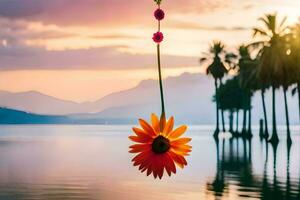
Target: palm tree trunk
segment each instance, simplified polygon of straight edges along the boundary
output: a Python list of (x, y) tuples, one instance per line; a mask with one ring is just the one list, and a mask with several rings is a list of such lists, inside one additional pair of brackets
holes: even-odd
[(250, 138), (252, 135), (252, 119), (251, 121), (252, 115), (251, 108), (249, 108), (248, 113), (248, 133), (247, 133)]
[(232, 134), (233, 132), (233, 110), (230, 110), (229, 117), (229, 130)]
[(260, 139), (264, 138), (264, 132), (263, 127), (264, 129), (264, 123), (263, 119), (260, 119), (259, 122), (259, 135)]
[(299, 120), (300, 118), (300, 82), (298, 82), (297, 85), (298, 99), (299, 113)]
[(238, 134), (239, 129), (238, 125), (239, 127), (239, 111), (237, 108), (236, 113), (236, 134)]
[(223, 108), (221, 108), (221, 112), (222, 122), (222, 127), (224, 133), (226, 131), (225, 126), (224, 112)]
[(265, 131), (264, 136), (267, 140), (269, 137), (268, 126), (267, 115), (265, 101), (265, 95), (264, 97), (265, 92), (262, 88), (261, 93), (262, 100), (263, 110), (264, 115)]
[(293, 199), (292, 198), (291, 187), (292, 187), (291, 183), (290, 170), (290, 155), (291, 145), (288, 145), (287, 148), (287, 157), (286, 172), (286, 193), (285, 195), (287, 200)]
[(285, 110), (286, 118), (287, 134), (287, 143), (290, 144), (292, 143), (290, 132), (289, 121), (289, 116), (288, 109), (287, 98), (286, 91), (287, 93), (287, 88), (285, 88), (283, 89), (284, 95)]
[[(226, 131), (225, 126), (224, 112), (224, 109), (223, 108), (219, 108), (221, 109), (221, 113), (222, 127), (224, 133)], [(222, 79), (220, 79), (220, 85), (224, 84), (222, 83)]]
[(239, 131), (239, 111), (237, 108), (236, 113), (236, 124), (235, 131), (237, 135)]
[(244, 136), (246, 133), (246, 126), (247, 114), (247, 110), (244, 105), (243, 112), (243, 122), (242, 135)]
[(271, 143), (276, 144), (280, 141), (279, 140), (277, 132), (276, 114), (276, 102), (275, 93), (276, 95), (275, 91), (275, 87), (273, 85), (272, 87), (272, 127), (273, 125), (272, 130), (273, 128), (272, 132), (272, 136), (270, 140)]
[(252, 130), (251, 125), (252, 127), (252, 122), (251, 117), (252, 119), (251, 113), (252, 115), (251, 111), (252, 107), (251, 109), (251, 95), (249, 91), (248, 98), (249, 107), (248, 110), (248, 133), (247, 131), (248, 137), (252, 137)]
[(215, 80), (215, 87), (216, 103), (216, 128), (214, 133), (214, 137), (217, 137), (219, 133), (219, 107), (218, 103), (219, 105), (219, 100), (217, 94), (218, 87), (217, 80), (216, 78)]
[(247, 99), (246, 95), (247, 95), (244, 89), (242, 100), (243, 104), (243, 119), (242, 132), (242, 136), (245, 137), (247, 130), (246, 131), (247, 116)]

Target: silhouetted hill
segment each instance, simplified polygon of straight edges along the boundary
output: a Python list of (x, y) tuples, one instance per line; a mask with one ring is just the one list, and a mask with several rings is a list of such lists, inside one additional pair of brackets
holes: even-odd
[(3, 91), (0, 91), (0, 106), (24, 111), (29, 112), (41, 114), (59, 115), (72, 113), (77, 112), (75, 113), (85, 112), (85, 110), (80, 110), (81, 108), (78, 103), (64, 100), (52, 97), (35, 91), (21, 92), (15, 93)]
[(126, 124), (134, 122), (132, 121), (134, 120), (126, 119), (120, 119), (116, 118), (112, 119), (104, 119), (97, 117), (92, 114), (88, 115), (89, 117), (64, 116), (54, 115), (43, 115), (35, 114), (17, 110), (5, 108), (0, 108), (0, 124)]
[[(24, 111), (34, 113), (50, 115), (62, 115), (82, 113), (97, 113), (120, 107), (131, 107), (144, 105), (151, 108), (152, 112), (156, 111), (159, 107), (159, 93), (157, 80), (143, 80), (135, 87), (122, 91), (113, 93), (93, 102), (78, 103), (70, 101), (66, 101), (36, 92), (32, 91), (27, 92), (15, 93), (0, 91), (0, 106)], [(173, 105), (174, 103), (179, 104), (185, 103), (187, 101), (199, 102), (211, 104), (212, 84), (209, 78), (204, 75), (185, 73), (177, 77), (167, 77), (164, 82), (166, 96), (166, 100), (168, 104), (168, 108), (180, 108), (184, 105)], [(176, 113), (178, 113), (176, 109), (171, 109)], [(208, 108), (205, 105), (202, 110)], [(199, 107), (201, 104), (197, 103)], [(194, 109), (198, 109), (195, 106)]]
[(11, 109), (5, 108), (0, 108), (0, 124), (55, 124), (65, 122), (67, 122), (67, 117), (61, 116), (53, 116), (39, 115), (25, 112)]
[[(145, 80), (140, 82), (137, 86), (127, 90), (113, 93), (104, 97), (97, 101), (93, 102), (78, 103), (60, 100), (52, 97), (46, 97), (42, 94), (33, 92), (25, 93), (27, 97), (23, 97), (19, 94), (14, 94), (9, 98), (17, 98), (14, 102), (18, 101), (20, 106), (26, 107), (28, 109), (22, 109), (17, 106), (11, 108), (28, 112), (49, 115), (67, 115), (62, 119), (64, 123), (88, 123), (93, 124), (116, 123), (136, 123), (138, 118), (143, 118), (148, 119), (152, 112), (160, 114), (160, 102), (158, 80)], [(214, 93), (214, 86), (213, 79), (203, 74), (197, 74), (186, 73), (175, 77), (169, 77), (164, 80), (165, 97), (167, 116), (174, 115), (177, 123), (202, 124), (215, 124), (215, 106), (212, 101), (212, 97)], [(288, 97), (291, 124), (299, 124), (298, 113), (298, 102), (297, 98), (291, 96), (290, 90)], [(283, 97), (282, 91), (280, 89), (276, 94), (276, 103), (278, 124), (285, 124), (285, 117)], [(262, 116), (261, 98), (259, 93), (256, 93), (252, 101), (253, 111), (253, 124), (257, 124)], [(269, 122), (271, 119), (271, 99), (270, 90), (266, 94), (266, 101)], [(228, 114), (225, 112), (225, 118), (228, 122)], [(0, 106), (2, 101), (0, 92)], [(8, 96), (4, 92), (3, 96)], [(242, 116), (239, 117), (241, 122)]]

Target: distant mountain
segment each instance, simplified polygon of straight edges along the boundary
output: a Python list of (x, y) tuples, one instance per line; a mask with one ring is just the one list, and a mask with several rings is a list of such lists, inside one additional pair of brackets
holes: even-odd
[(68, 121), (67, 117), (61, 116), (53, 116), (39, 115), (11, 109), (4, 108), (0, 108), (0, 124), (56, 124), (68, 122)]
[[(62, 100), (36, 92), (11, 93), (7, 92), (0, 92), (0, 106), (7, 107), (32, 113), (36, 113), (46, 115), (67, 115), (78, 122), (83, 120), (90, 121), (103, 120), (123, 122), (131, 122), (138, 117), (148, 117), (151, 112), (160, 113), (160, 104), (158, 84), (157, 80), (144, 80), (135, 87), (127, 90), (110, 94), (99, 100), (94, 102), (77, 103), (69, 101)], [(208, 123), (211, 122), (209, 118), (213, 118), (215, 112), (211, 112), (214, 107), (211, 101), (213, 89), (213, 85), (210, 79), (203, 75), (185, 73), (178, 77), (169, 77), (164, 82), (166, 105), (166, 110), (171, 114), (176, 116), (178, 120), (185, 121), (188, 117), (188, 121)], [(205, 115), (201, 115), (201, 113), (209, 113)]]
[[(206, 76), (199, 74), (193, 74), (185, 73), (180, 76), (167, 78), (164, 82), (166, 109), (167, 115), (176, 115), (176, 121), (195, 123), (211, 123), (214, 118), (214, 106), (211, 102), (213, 91), (213, 82)], [(147, 80), (141, 82), (138, 86), (130, 90), (107, 96), (105, 101), (114, 102), (116, 98), (118, 100), (115, 106), (111, 106), (96, 115), (100, 117), (105, 118), (128, 118), (135, 119), (138, 117), (149, 118), (150, 113), (154, 112), (156, 113), (160, 113), (160, 102), (158, 81), (154, 80)]]
[[(214, 86), (212, 78), (202, 74), (195, 74), (185, 73), (177, 77), (169, 77), (164, 82), (166, 109), (168, 115), (174, 115), (176, 119), (176, 122), (198, 124), (211, 124), (215, 123), (215, 104), (211, 101), (214, 93)], [(154, 80), (147, 80), (141, 82), (138, 86), (129, 90), (117, 93), (115, 93), (104, 98), (106, 102), (111, 103), (111, 105), (106, 109), (98, 113), (93, 115), (95, 118), (110, 119), (118, 118), (132, 120), (136, 122), (138, 117), (149, 118), (151, 112), (160, 113), (160, 103), (158, 82)], [(253, 124), (258, 124), (259, 119), (263, 117), (262, 112), (261, 97), (259, 91), (254, 95), (252, 105), (253, 109), (252, 116)], [(288, 99), (290, 120), (291, 124), (299, 124), (298, 111), (298, 102), (297, 98), (291, 96), (290, 90), (289, 92)], [(285, 124), (285, 114), (282, 90), (278, 90), (276, 97), (277, 118), (278, 124)], [(269, 116), (269, 121), (271, 121), (271, 95), (269, 90), (266, 94), (267, 111)], [(228, 121), (228, 114), (225, 112), (225, 120)], [(240, 123), (242, 118), (242, 112), (240, 112)], [(103, 103), (102, 99), (96, 103)]]
[(107, 123), (114, 124), (126, 124), (131, 123), (133, 122), (127, 119), (106, 119), (96, 118), (92, 115), (89, 117), (77, 117), (71, 116), (65, 115), (67, 116), (51, 115), (42, 115), (11, 109), (0, 107), (0, 124), (109, 124)]
[[(0, 106), (34, 113), (43, 114), (60, 115), (84, 113), (96, 113), (104, 111), (111, 108), (143, 105), (152, 107), (150, 109), (157, 107), (159, 103), (159, 95), (158, 84), (156, 80), (145, 80), (140, 82), (136, 87), (126, 90), (120, 92), (116, 92), (106, 96), (94, 102), (90, 102), (78, 103), (59, 99), (34, 91), (15, 93), (0, 91)], [(191, 74), (185, 73), (178, 77), (168, 77), (165, 82), (166, 95), (171, 97), (166, 99), (169, 102), (174, 102), (174, 99), (180, 100), (188, 97), (191, 98), (195, 95), (201, 96), (199, 92), (184, 96), (187, 91), (185, 90), (198, 91), (203, 90), (201, 94), (208, 93), (208, 95), (203, 95), (203, 101), (207, 100), (210, 102), (211, 96), (207, 99), (204, 98), (212, 93), (210, 80), (206, 76), (202, 75)], [(177, 95), (177, 93), (181, 93), (181, 95)]]
[(80, 110), (81, 108), (78, 103), (70, 101), (63, 100), (46, 95), (38, 92), (32, 91), (27, 92), (13, 93), (4, 91), (0, 91), (0, 106), (5, 107), (21, 110), (28, 112), (36, 113), (41, 114), (67, 114), (76, 112), (77, 113), (83, 112), (86, 110)]
[[(66, 115), (63, 121), (66, 123), (90, 123), (94, 124), (111, 123), (136, 123), (138, 117), (142, 117), (148, 119), (151, 113), (160, 113), (160, 104), (158, 80), (144, 80), (134, 88), (110, 94), (99, 100), (94, 102), (77, 103), (58, 99), (39, 93), (34, 92), (20, 93), (14, 93), (0, 92), (0, 106), (8, 107), (19, 110), (23, 110), (27, 112), (36, 113), (47, 115)], [(166, 78), (164, 84), (167, 116), (174, 115), (177, 123), (211, 124), (215, 122), (215, 106), (212, 100), (214, 89), (213, 79), (201, 74), (195, 74), (185, 73), (179, 76)], [(297, 98), (293, 98), (289, 94), (288, 96), (291, 124), (299, 124)], [(276, 104), (277, 110), (278, 124), (285, 124), (285, 118), (283, 96), (281, 90), (277, 94), (277, 100)], [(262, 111), (260, 95), (258, 92), (253, 99), (253, 123), (257, 124), (262, 115)], [(267, 109), (269, 116), (269, 120), (271, 120), (271, 96), (269, 92), (266, 95)], [(228, 116), (226, 113), (225, 117), (227, 121)]]

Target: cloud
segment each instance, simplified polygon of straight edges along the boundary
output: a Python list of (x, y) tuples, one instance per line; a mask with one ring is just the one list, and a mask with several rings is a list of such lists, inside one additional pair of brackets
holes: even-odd
[[(154, 2), (151, 0), (128, 1), (120, 0), (52, 0), (1, 0), (0, 12), (0, 16), (12, 19), (22, 19), (38, 21), (46, 23), (62, 25), (72, 25), (111, 24), (121, 25), (136, 24), (144, 24), (147, 20), (144, 19), (153, 20), (149, 17), (149, 13), (152, 13), (155, 6)], [(165, 1), (163, 7), (168, 8), (168, 14), (177, 13), (196, 12), (200, 13), (212, 11), (223, 6), (229, 0), (192, 0), (188, 1), (184, 0), (174, 0), (170, 1)]]
[(244, 5), (243, 8), (244, 10), (248, 10), (253, 9), (258, 6), (256, 5), (258, 4), (252, 3), (248, 3)]
[(220, 26), (205, 26), (198, 23), (190, 22), (186, 22), (176, 21), (175, 20), (167, 22), (166, 27), (172, 28), (185, 29), (194, 29), (198, 30), (215, 31), (247, 31), (251, 30), (251, 27), (234, 26), (230, 27)]
[[(73, 50), (53, 51), (49, 51), (41, 47), (35, 47), (23, 45), (6, 46), (2, 45), (0, 48), (0, 70), (14, 70), (37, 69), (103, 69), (101, 70), (110, 69), (130, 69), (154, 67), (156, 62), (156, 56), (149, 54), (131, 54), (120, 51), (121, 48), (126, 48), (126, 46), (114, 46), (84, 49)], [(163, 60), (163, 64), (168, 67), (180, 67), (193, 66), (197, 65), (197, 58), (180, 56), (176, 56), (164, 55)]]
[[(65, 32), (61, 30), (55, 30), (53, 27), (55, 26), (42, 26), (42, 24), (38, 23), (32, 23), (27, 21), (14, 19), (11, 19), (0, 17), (0, 41), (2, 40), (6, 40), (9, 44), (22, 43), (23, 43), (27, 40), (36, 39), (51, 39), (55, 38), (56, 39), (70, 37), (75, 36), (75, 34), (73, 33)], [(39, 26), (44, 27), (42, 28), (33, 28), (34, 26), (38, 27)]]
[[(156, 58), (155, 54), (136, 54), (128, 53), (130, 49), (127, 45), (110, 45), (95, 47), (90, 47), (83, 49), (78, 48), (76, 49), (48, 50), (45, 46), (33, 45), (27, 42), (37, 39), (48, 40), (52, 39), (67, 38), (75, 36), (77, 35), (75, 34), (67, 32), (52, 25), (48, 26), (38, 23), (34, 23), (22, 20), (2, 18), (0, 17), (0, 47), (0, 70), (13, 70), (36, 69), (130, 69), (151, 67), (155, 66)], [(194, 65), (197, 65), (197, 58), (180, 56), (165, 55), (163, 60), (167, 67), (182, 67)], [(133, 39), (141, 39), (137, 36), (131, 36), (131, 35), (115, 33), (116, 34), (104, 34), (88, 35), (88, 37), (95, 39), (112, 39), (112, 40), (120, 38)]]
[(91, 35), (87, 36), (90, 38), (97, 39), (121, 39), (119, 38), (126, 39), (139, 39), (143, 37), (131, 35), (121, 34), (108, 34), (106, 35)]
[[(142, 28), (140, 33), (137, 27), (149, 26), (153, 27), (153, 18), (151, 15), (155, 7), (153, 0), (126, 1), (122, 0), (21, 0), (1, 0), (0, 13), (0, 69), (5, 70), (36, 69), (122, 69), (148, 67), (152, 67), (156, 62), (154, 54), (133, 54), (127, 52), (132, 52), (133, 47), (138, 52), (147, 46), (140, 45), (140, 41), (144, 41), (142, 35), (148, 31)], [(166, 13), (170, 20), (165, 22), (166, 28), (194, 29), (218, 31), (229, 31), (233, 30), (238, 31), (248, 29), (244, 27), (203, 26), (193, 22), (189, 23), (176, 21), (172, 22), (172, 16), (182, 13), (188, 13), (201, 14), (214, 11), (228, 5), (229, 0), (175, 0), (169, 1), (165, 0), (162, 8), (167, 8)], [(163, 60), (165, 65), (169, 67), (177, 67), (194, 66), (198, 65), (198, 58), (193, 57), (164, 55)], [(135, 29), (126, 28), (122, 29), (125, 26), (135, 26)], [(181, 54), (174, 51), (168, 51), (174, 55)], [(131, 33), (130, 30), (138, 30), (136, 33)], [(138, 44), (135, 47), (131, 44)]]

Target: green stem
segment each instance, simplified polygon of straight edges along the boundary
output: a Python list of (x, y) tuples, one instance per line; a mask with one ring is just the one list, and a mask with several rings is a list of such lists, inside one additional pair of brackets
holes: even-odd
[(165, 110), (164, 99), (163, 88), (162, 81), (161, 68), (160, 53), (160, 46), (158, 43), (157, 48), (157, 59), (158, 65), (159, 79), (160, 93), (161, 101), (161, 105), (162, 109), (161, 116), (162, 117), (164, 116), (165, 118)]
[(158, 19), (158, 32), (160, 32), (161, 27), (160, 22)]
[[(161, 110), (160, 125), (160, 130), (163, 131), (164, 129), (166, 119), (165, 112), (164, 97), (163, 88), (161, 68), (160, 51), (160, 44), (157, 44), (157, 60), (159, 76), (159, 84), (160, 90), (161, 104), (162, 112)], [(160, 28), (161, 28), (160, 24), (160, 20), (158, 20), (158, 32), (160, 32)], [(159, 0), (157, 0), (158, 8), (160, 8), (160, 5), (161, 1)]]

